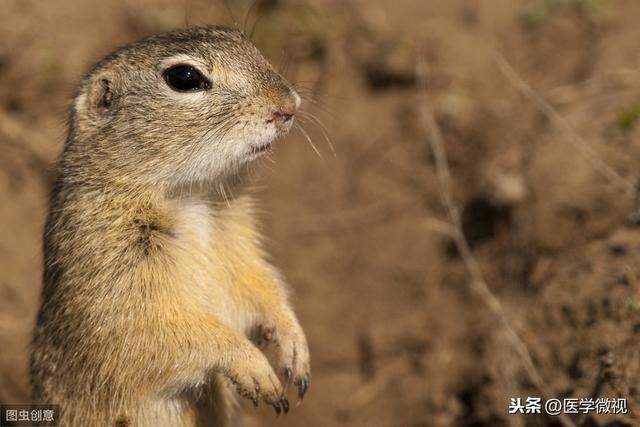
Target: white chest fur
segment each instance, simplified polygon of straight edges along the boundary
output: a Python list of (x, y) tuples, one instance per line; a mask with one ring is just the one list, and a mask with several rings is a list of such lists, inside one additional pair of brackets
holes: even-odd
[(212, 230), (213, 226), (212, 221), (211, 209), (205, 202), (192, 200), (181, 201), (177, 207), (177, 236), (180, 242), (186, 246), (185, 249), (194, 252), (199, 252), (211, 250)]
[(176, 239), (177, 249), (176, 278), (184, 296), (184, 303), (193, 305), (192, 309), (208, 311), (221, 321), (234, 329), (244, 333), (248, 328), (248, 317), (246, 311), (237, 305), (234, 293), (236, 274), (233, 266), (228, 265), (228, 254), (234, 240), (220, 219), (213, 214), (213, 208), (203, 201), (188, 200), (181, 201), (177, 208)]

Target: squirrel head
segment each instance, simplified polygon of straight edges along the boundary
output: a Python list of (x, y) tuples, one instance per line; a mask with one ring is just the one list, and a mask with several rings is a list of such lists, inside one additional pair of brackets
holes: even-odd
[(96, 168), (95, 173), (118, 175), (121, 180), (132, 179), (153, 185), (176, 186), (214, 181), (236, 174), (246, 165), (269, 149), (273, 141), (288, 133), (300, 103), (300, 97), (286, 80), (276, 72), (253, 44), (240, 31), (218, 26), (210, 26), (180, 30), (147, 38), (120, 49), (96, 64), (85, 78), (72, 107), (70, 135), (65, 149), (73, 159), (73, 163), (83, 163), (82, 168)]

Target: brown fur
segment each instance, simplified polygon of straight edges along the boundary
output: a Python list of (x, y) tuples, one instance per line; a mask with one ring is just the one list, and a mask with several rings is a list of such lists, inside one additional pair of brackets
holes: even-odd
[[(288, 369), (303, 393), (310, 376), (307, 342), (287, 299), (285, 287), (277, 271), (266, 260), (256, 228), (251, 200), (242, 187), (246, 170), (252, 159), (251, 146), (286, 134), (286, 124), (265, 122), (274, 111), (297, 104), (297, 95), (240, 33), (221, 27), (205, 27), (159, 35), (124, 48), (97, 64), (84, 80), (72, 110), (69, 136), (59, 164), (60, 175), (54, 187), (44, 240), (45, 266), (42, 300), (32, 348), (32, 379), (36, 401), (62, 405), (62, 425), (226, 425), (232, 420), (233, 394), (228, 391), (229, 380), (246, 397), (276, 405), (284, 405), (279, 375)], [(180, 62), (195, 60), (213, 81), (213, 89), (203, 94), (175, 94), (164, 83), (161, 72), (176, 56)], [(256, 329), (268, 332), (277, 345), (276, 373), (249, 337)]]

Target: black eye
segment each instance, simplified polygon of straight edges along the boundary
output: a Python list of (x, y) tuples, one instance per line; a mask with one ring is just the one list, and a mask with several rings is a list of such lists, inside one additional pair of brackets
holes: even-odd
[(191, 91), (206, 90), (211, 88), (211, 83), (199, 72), (194, 67), (187, 65), (176, 65), (166, 70), (163, 74), (166, 82), (171, 88), (177, 91), (184, 92)]

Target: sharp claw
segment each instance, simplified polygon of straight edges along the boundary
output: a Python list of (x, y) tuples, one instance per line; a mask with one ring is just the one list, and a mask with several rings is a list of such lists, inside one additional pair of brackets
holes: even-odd
[(286, 367), (285, 370), (286, 384), (288, 387), (291, 383), (292, 377), (292, 371), (290, 367)]
[(298, 395), (301, 401), (304, 397), (309, 387), (309, 380), (307, 379), (303, 379), (305, 380), (300, 379), (298, 385)]
[(303, 382), (301, 379), (297, 381), (298, 391), (298, 397), (302, 400), (304, 396), (304, 387)]
[(282, 401), (282, 406), (285, 414), (288, 414), (289, 410), (289, 403), (287, 399), (288, 398), (282, 398), (281, 403)]
[(281, 415), (280, 414), (282, 410), (279, 402), (275, 402), (273, 405), (276, 413), (277, 415)]
[(258, 398), (254, 396), (254, 397), (251, 398), (254, 406), (255, 407), (257, 408), (258, 406)]

